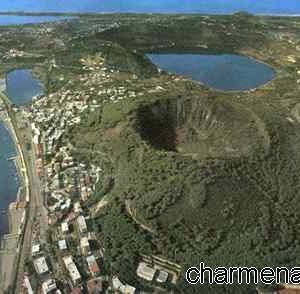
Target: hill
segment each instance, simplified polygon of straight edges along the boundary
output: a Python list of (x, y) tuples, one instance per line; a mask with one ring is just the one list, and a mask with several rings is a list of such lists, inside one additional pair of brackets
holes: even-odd
[[(292, 146), (300, 139), (296, 131), (297, 127), (286, 120), (290, 113), (279, 110), (281, 102), (276, 105), (276, 84), (267, 90), (262, 90), (250, 95), (215, 93), (187, 81), (175, 82), (154, 82), (167, 90), (143, 97), (135, 102), (115, 125), (103, 130), (104, 149), (113, 158), (115, 186), (111, 193), (117, 200), (122, 212), (127, 218), (131, 215), (131, 226), (138, 225), (152, 247), (151, 252), (176, 261), (185, 268), (203, 261), (212, 266), (250, 265), (259, 267), (285, 264), (289, 266), (297, 264), (299, 245), (297, 235), (299, 208), (299, 151)], [(204, 29), (200, 29), (208, 47), (212, 47), (218, 50), (255, 50), (263, 44), (264, 58), (270, 58), (268, 51), (270, 41), (269, 33), (258, 34), (257, 28), (262, 27), (264, 32), (270, 24), (262, 24), (256, 19), (248, 18), (243, 21), (238, 20), (235, 24), (237, 29), (230, 39), (222, 40), (218, 35), (218, 29), (212, 34), (207, 34)], [(195, 26), (186, 26), (184, 30), (174, 28), (192, 20), (180, 20), (172, 26), (159, 29), (163, 35), (160, 40), (175, 39), (176, 48), (182, 48), (180, 44), (190, 44), (197, 41), (196, 33), (191, 32)], [(121, 41), (132, 34), (119, 32), (105, 34)], [(248, 293), (249, 289), (245, 286), (241, 289), (228, 288), (229, 293)], [(149, 31), (156, 31), (160, 25), (154, 24), (155, 29), (147, 26), (141, 39), (145, 40)], [(197, 288), (187, 290), (184, 282), (180, 291), (186, 293), (199, 293)], [(107, 117), (118, 108), (114, 105), (113, 109), (104, 109), (103, 117)], [(253, 35), (242, 33), (250, 26), (256, 26)], [(174, 32), (184, 31), (183, 41), (178, 41), (179, 35)], [(213, 289), (214, 293), (225, 293), (224, 289)], [(132, 42), (128, 42), (132, 47), (136, 39), (133, 37)], [(107, 238), (112, 241), (111, 231)], [(152, 45), (157, 41), (154, 36)], [(281, 65), (277, 67), (282, 69), (286, 67)], [(286, 92), (281, 98), (289, 91), (286, 85)], [(216, 19), (216, 26), (220, 25)], [(99, 222), (103, 223), (100, 216)]]
[[(66, 38), (66, 50), (54, 52), (58, 64), (76, 64), (78, 72), (70, 71), (69, 81), (60, 88), (56, 86), (54, 97), (60, 97), (63, 92), (79, 97), (92, 96), (95, 107), (82, 113), (80, 124), (68, 130), (66, 141), (70, 140), (74, 156), (81, 162), (100, 166), (102, 171), (95, 193), (84, 205), (92, 211), (93, 223), (99, 232), (98, 238), (105, 251), (105, 259), (111, 268), (105, 270), (115, 272), (126, 282), (145, 286), (142, 281), (137, 280), (135, 271), (142, 254), (159, 256), (179, 264), (182, 268), (181, 282), (176, 286), (177, 293), (240, 293), (246, 293), (255, 286), (213, 287), (208, 285), (188, 287), (184, 280), (185, 269), (202, 261), (211, 266), (237, 266), (242, 265), (262, 267), (280, 265), (292, 266), (299, 264), (299, 191), (300, 183), (299, 85), (297, 73), (300, 64), (298, 48), (300, 41), (298, 33), (300, 23), (298, 19), (245, 16), (241, 14), (232, 16), (160, 15), (128, 15), (98, 16), (100, 20), (116, 23), (108, 29), (80, 35), (73, 39)], [(158, 71), (144, 56), (144, 52), (170, 52), (228, 52), (248, 55), (271, 65), (276, 69), (276, 79), (255, 91), (228, 93), (213, 90), (186, 79)], [(80, 26), (87, 29), (98, 21), (96, 16)], [(54, 68), (52, 82), (55, 86), (56, 73)]]

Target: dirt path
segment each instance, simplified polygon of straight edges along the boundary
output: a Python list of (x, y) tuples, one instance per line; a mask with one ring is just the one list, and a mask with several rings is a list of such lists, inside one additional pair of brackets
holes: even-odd
[(130, 200), (126, 200), (125, 202), (126, 210), (129, 215), (137, 225), (141, 227), (142, 229), (147, 231), (151, 233), (151, 234), (155, 234), (155, 231), (149, 227), (150, 226), (145, 225), (139, 221), (137, 219), (135, 216), (133, 211), (131, 207), (131, 202)]

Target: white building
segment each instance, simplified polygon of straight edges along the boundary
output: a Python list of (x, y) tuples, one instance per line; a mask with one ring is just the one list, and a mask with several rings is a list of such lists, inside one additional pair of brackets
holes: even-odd
[(74, 205), (74, 212), (77, 213), (81, 213), (82, 212), (82, 208), (80, 204), (80, 202), (76, 202)]
[(119, 289), (120, 292), (124, 294), (135, 294), (136, 292), (136, 288), (131, 286), (127, 284), (122, 286)]
[(66, 257), (63, 258), (63, 259), (65, 266), (68, 271), (73, 283), (76, 284), (80, 282), (81, 280), (81, 276), (78, 270), (76, 265), (73, 261), (72, 257), (70, 256)]
[(44, 274), (49, 272), (49, 268), (47, 264), (47, 261), (46, 261), (45, 257), (41, 257), (34, 260), (34, 266), (36, 270), (36, 271), (39, 275)]
[(61, 225), (62, 234), (63, 232), (64, 234), (69, 232), (69, 226), (67, 222), (63, 222)]
[(41, 248), (40, 244), (34, 244), (33, 246), (32, 244), (32, 249), (31, 250), (32, 256), (35, 256), (39, 254), (41, 249)]
[(84, 217), (85, 216), (80, 215), (79, 217), (78, 215), (77, 222), (80, 233), (84, 233), (87, 232), (87, 226), (86, 221)]
[(160, 283), (166, 283), (168, 279), (169, 275), (168, 272), (163, 271), (159, 271), (159, 275), (157, 276), (156, 281)]
[(135, 294), (136, 292), (136, 288), (131, 286), (127, 284), (123, 284), (117, 276), (114, 276), (112, 279), (113, 288), (123, 294)]
[(62, 250), (66, 250), (67, 249), (67, 245), (66, 240), (59, 240), (58, 243), (59, 249)]
[(57, 286), (55, 280), (51, 279), (49, 279), (44, 282), (43, 282), (42, 286), (43, 294), (47, 294), (51, 292), (56, 290), (57, 288)]
[(115, 290), (119, 290), (123, 285), (123, 284), (117, 276), (114, 276), (112, 279), (112, 283), (113, 287)]
[(139, 277), (148, 281), (152, 281), (155, 275), (156, 271), (154, 268), (152, 268), (145, 263), (143, 262), (141, 262), (138, 267), (137, 270), (137, 274)]
[(82, 237), (80, 240), (80, 248), (83, 255), (88, 255), (89, 251), (90, 251), (90, 247), (88, 238), (86, 237)]

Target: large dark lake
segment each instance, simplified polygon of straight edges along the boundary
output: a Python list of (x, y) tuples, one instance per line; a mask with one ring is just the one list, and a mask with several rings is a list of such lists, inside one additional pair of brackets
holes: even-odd
[(24, 69), (18, 69), (11, 71), (7, 74), (6, 79), (6, 92), (9, 97), (14, 104), (19, 105), (24, 105), (32, 101), (32, 99), (34, 96), (42, 94), (44, 90), (42, 83), (38, 79), (34, 78), (30, 70)]
[(203, 83), (208, 86), (219, 90), (228, 91), (242, 91), (256, 88), (272, 80), (275, 76), (275, 71), (269, 66), (265, 64), (248, 57), (231, 54), (214, 55), (202, 54), (147, 54), (148, 58), (162, 70), (186, 77)]

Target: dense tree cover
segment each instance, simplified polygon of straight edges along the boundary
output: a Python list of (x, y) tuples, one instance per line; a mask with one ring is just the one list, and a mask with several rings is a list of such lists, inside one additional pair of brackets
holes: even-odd
[[(164, 50), (168, 51), (172, 50), (177, 51), (185, 50), (198, 51), (202, 50), (208, 47), (220, 52), (230, 52), (238, 50), (244, 46), (250, 46), (254, 48), (265, 45), (267, 41), (266, 37), (258, 32), (264, 32), (264, 26), (260, 19), (251, 17), (240, 13), (231, 17), (223, 16), (218, 16), (217, 20), (212, 16), (210, 17), (192, 16), (188, 18), (179, 16), (160, 17), (154, 17), (149, 19), (141, 18), (136, 18), (134, 26), (131, 21), (125, 20), (122, 26), (96, 34), (101, 39), (110, 40), (118, 43), (127, 48), (137, 48), (145, 50)], [(207, 46), (196, 46), (199, 44)]]
[(115, 203), (105, 208), (105, 212), (100, 215), (98, 219), (95, 220), (96, 225), (98, 225), (100, 230), (99, 237), (99, 241), (105, 250), (104, 252), (105, 268), (107, 273), (117, 275), (124, 282), (135, 284), (136, 278), (136, 270), (141, 253), (146, 254), (150, 254), (153, 248), (152, 239), (150, 235), (139, 230), (139, 229), (134, 223), (124, 212), (124, 206), (117, 203)]
[[(290, 140), (297, 141), (298, 136), (293, 127), (288, 126), (279, 116), (273, 114), (266, 120), (270, 139), (270, 147), (268, 153), (258, 153), (250, 157), (231, 159), (216, 159), (196, 160), (171, 152), (159, 151), (139, 143), (139, 136), (128, 129), (116, 139), (102, 137), (103, 146), (110, 155), (118, 159), (113, 166), (115, 182), (110, 194), (116, 199), (97, 220), (102, 230), (99, 236), (114, 271), (126, 280), (133, 282), (139, 253), (156, 254), (177, 262), (185, 269), (202, 261), (213, 267), (220, 266), (275, 266), (280, 265), (293, 266), (297, 264), (300, 245), (297, 236), (299, 212), (299, 152), (290, 144)], [(223, 287), (211, 288), (217, 293), (247, 293), (249, 287), (254, 290), (254, 286), (224, 289)], [(190, 287), (182, 280), (179, 286), (181, 293), (196, 293), (207, 286)], [(131, 219), (124, 202), (129, 200), (135, 220)], [(136, 221), (149, 226), (153, 234), (141, 229)]]
[[(117, 137), (108, 136), (106, 130), (107, 124), (103, 125), (101, 117), (95, 116), (96, 123), (90, 121), (86, 126), (82, 125), (80, 130), (91, 138), (93, 149), (107, 154), (111, 160), (108, 165), (107, 158), (99, 156), (93, 151), (86, 155), (106, 165), (109, 177), (114, 183), (107, 192), (103, 188), (106, 182), (105, 177), (95, 194), (100, 198), (108, 192), (114, 201), (97, 220), (102, 229), (99, 238), (103, 243), (109, 263), (113, 266), (112, 270), (129, 282), (134, 282), (137, 262), (139, 258), (139, 253), (156, 254), (177, 262), (185, 269), (202, 261), (211, 266), (255, 266), (259, 267), (281, 265), (292, 266), (297, 264), (300, 245), (297, 236), (299, 212), (299, 167), (300, 153), (294, 146), (300, 139), (294, 127), (290, 126), (277, 114), (264, 109), (263, 115), (270, 144), (269, 149), (246, 156), (229, 159), (214, 158), (194, 159), (179, 153), (156, 149), (142, 141), (137, 131), (132, 114), (128, 116), (130, 122), (123, 121), (124, 127)], [(248, 288), (233, 290), (231, 286), (228, 290), (216, 288), (214, 291), (233, 293), (247, 293)], [(179, 287), (182, 292), (188, 286), (183, 280)], [(141, 224), (149, 227), (153, 234), (140, 228)], [(129, 203), (134, 220), (125, 206)], [(123, 120), (127, 116), (123, 113), (118, 119)], [(201, 290), (194, 287), (186, 292)], [(93, 136), (95, 128), (100, 136)], [(74, 142), (77, 135), (74, 132)], [(118, 121), (114, 125), (119, 126)]]
[[(291, 75), (296, 68), (288, 65), (281, 76), (270, 88), (253, 93), (227, 95), (223, 93), (215, 94), (188, 82), (176, 83), (165, 79), (165, 74), (154, 80), (134, 80), (136, 88), (161, 85), (166, 89), (165, 94), (158, 93), (152, 95), (146, 90), (146, 94), (121, 103), (105, 105), (95, 116), (86, 116), (86, 123), (72, 133), (72, 140), (79, 154), (83, 144), (88, 142), (89, 152), (85, 149), (81, 154), (88, 159), (100, 163), (110, 161), (108, 175), (114, 181), (109, 190), (103, 190), (106, 178), (95, 194), (97, 200), (106, 195), (110, 196), (110, 204), (97, 220), (102, 230), (99, 236), (106, 251), (107, 258), (113, 266), (112, 270), (125, 280), (134, 283), (136, 266), (140, 253), (159, 255), (176, 262), (182, 266), (182, 272), (191, 265), (197, 265), (202, 261), (211, 267), (224, 266), (293, 266), (300, 262), (299, 257), (300, 242), (297, 233), (299, 229), (300, 178), (299, 123), (290, 124), (286, 118), (290, 115), (287, 101), (291, 101), (291, 108), (298, 100), (287, 93), (293, 83)], [(198, 158), (163, 148), (156, 148), (139, 131), (138, 108), (163, 99), (176, 99), (180, 96), (202, 101), (206, 99), (213, 100), (218, 104), (225, 100), (234, 105), (237, 100), (241, 109), (255, 113), (262, 121), (247, 121), (248, 125), (259, 124), (258, 136), (262, 136), (267, 148), (259, 148), (254, 136), (248, 140), (253, 153), (231, 157), (218, 156)], [(163, 17), (141, 26), (123, 26), (98, 34), (98, 37), (116, 41), (128, 48), (149, 49), (153, 44), (153, 50), (157, 50), (158, 45), (167, 46), (179, 42), (174, 51), (191, 46), (196, 50), (194, 44), (200, 42), (218, 50), (230, 51), (245, 48), (258, 49), (270, 41), (266, 23), (254, 20), (252, 16), (237, 14), (231, 18), (221, 17), (217, 22), (214, 18), (206, 19), (201, 18), (175, 19), (170, 26), (170, 19)], [(209, 286), (189, 287), (182, 277), (177, 289), (179, 293), (250, 293), (256, 286)], [(226, 140), (224, 128), (216, 132), (219, 138)], [(226, 125), (229, 132), (240, 126), (236, 125)], [(268, 28), (277, 29), (272, 20)], [(231, 115), (229, 120), (235, 120), (237, 116)], [(243, 116), (246, 112), (241, 111), (238, 115)], [(84, 140), (76, 140), (84, 135)], [(291, 99), (283, 102), (284, 97)]]

